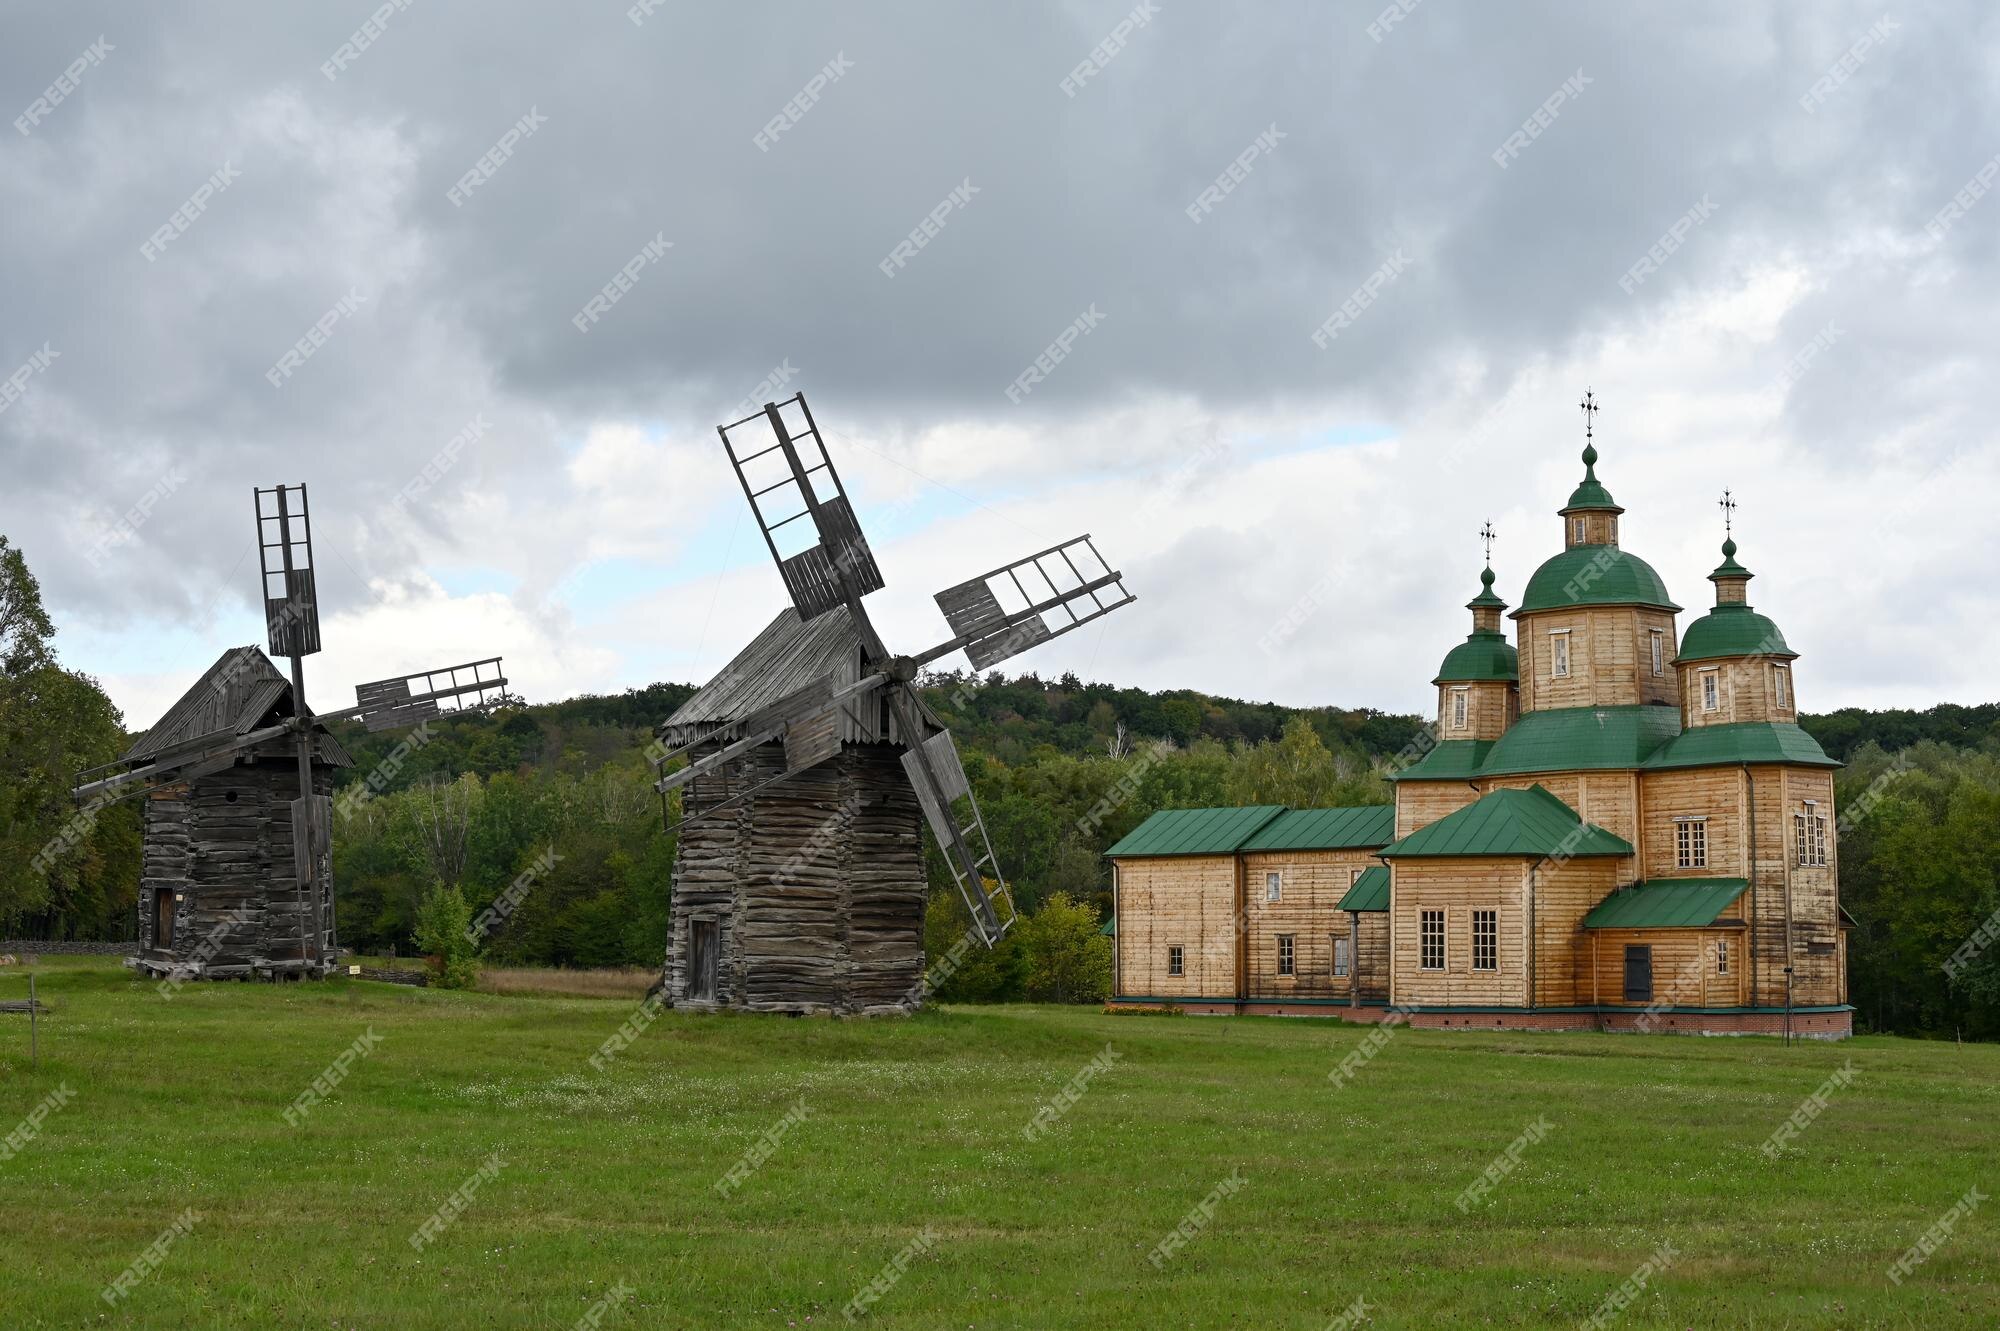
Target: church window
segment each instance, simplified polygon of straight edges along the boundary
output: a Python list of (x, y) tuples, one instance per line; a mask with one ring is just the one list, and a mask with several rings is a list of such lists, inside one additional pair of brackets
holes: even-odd
[(1277, 935), (1277, 974), (1281, 976), (1293, 976), (1295, 972), (1295, 940), (1293, 935)]
[(1773, 689), (1773, 699), (1775, 707), (1782, 710), (1790, 707), (1789, 671), (1785, 666), (1773, 665), (1772, 669)]
[(1466, 728), (1468, 717), (1468, 690), (1461, 688), (1451, 690), (1452, 718), (1452, 729), (1462, 730)]
[(1282, 892), (1282, 880), (1281, 873), (1277, 871), (1272, 871), (1266, 873), (1266, 902), (1277, 902), (1281, 900)]
[(1799, 867), (1825, 867), (1828, 863), (1827, 819), (1817, 801), (1805, 801), (1800, 811), (1794, 814), (1795, 863)]
[(1716, 943), (1716, 974), (1725, 975), (1729, 974), (1729, 944), (1727, 939), (1719, 939)]
[(1332, 974), (1337, 977), (1344, 977), (1350, 974), (1351, 966), (1351, 939), (1332, 936)]
[(1472, 968), (1477, 971), (1497, 971), (1497, 910), (1486, 909), (1472, 911)]
[(1676, 818), (1676, 834), (1677, 868), (1707, 868), (1706, 826), (1704, 817), (1690, 817)]
[(1649, 632), (1651, 674), (1656, 677), (1663, 674), (1664, 662), (1664, 636), (1662, 630), (1654, 629)]
[(1552, 657), (1552, 676), (1556, 678), (1568, 677), (1570, 673), (1570, 648), (1569, 631), (1565, 629), (1551, 631)]
[(1169, 945), (1168, 950), (1167, 971), (1170, 976), (1182, 976), (1184, 972), (1184, 945)]
[(1421, 912), (1420, 932), (1420, 965), (1422, 970), (1441, 971), (1445, 969), (1445, 912), (1441, 909), (1434, 910), (1426, 909)]
[(1573, 524), (1572, 531), (1572, 545), (1581, 545), (1585, 543), (1585, 518), (1577, 517), (1572, 520)]
[(1713, 712), (1719, 710), (1719, 670), (1711, 669), (1701, 672), (1702, 707), (1705, 712)]

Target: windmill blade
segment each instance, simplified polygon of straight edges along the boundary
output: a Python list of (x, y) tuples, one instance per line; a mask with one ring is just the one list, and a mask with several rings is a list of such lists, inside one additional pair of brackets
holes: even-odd
[(1122, 573), (1109, 568), (1087, 533), (937, 593), (935, 600), (957, 637), (914, 658), (921, 665), (963, 647), (974, 669), (984, 670), (1028, 648), (1074, 630), (1137, 599), (1123, 586)]
[[(802, 620), (810, 620), (885, 585), (802, 393), (780, 404), (767, 403), (761, 413), (717, 428), (764, 538)], [(775, 436), (776, 443), (767, 442), (759, 421)]]
[(273, 655), (297, 658), (321, 651), (310, 521), (306, 487), (302, 484), (253, 490), (269, 646)]
[(497, 657), (356, 685), (357, 706), (340, 712), (319, 714), (321, 720), (358, 718), (369, 731), (374, 732), (414, 725), (447, 712), (482, 711), (504, 701), (507, 679), (502, 671), (502, 658)]
[(1014, 907), (949, 730), (942, 730), (906, 750), (900, 759), (976, 929), (987, 946), (996, 945), (1015, 921)]

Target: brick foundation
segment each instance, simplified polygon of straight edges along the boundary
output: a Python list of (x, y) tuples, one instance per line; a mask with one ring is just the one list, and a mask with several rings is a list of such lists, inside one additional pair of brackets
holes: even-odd
[[(1418, 1029), (1538, 1031), (1609, 1031), (1635, 1033), (1702, 1035), (1782, 1035), (1786, 1024), (1784, 1012), (1746, 1009), (1707, 1011), (1669, 1009), (1652, 1013), (1639, 1007), (1553, 1010), (1417, 1011), (1403, 1018)], [(1243, 1015), (1321, 1017), (1362, 1024), (1378, 1023), (1392, 1016), (1391, 1008), (1383, 1006), (1350, 1007), (1344, 1004), (1302, 1004), (1280, 1000), (1249, 1000), (1243, 1003), (1210, 999), (1174, 1004), (1190, 1015)], [(1802, 1038), (1837, 1040), (1852, 1035), (1852, 1009), (1794, 1011), (1792, 1032)], [(1112, 999), (1110, 1009), (1159, 1010), (1168, 1005), (1162, 1000)]]

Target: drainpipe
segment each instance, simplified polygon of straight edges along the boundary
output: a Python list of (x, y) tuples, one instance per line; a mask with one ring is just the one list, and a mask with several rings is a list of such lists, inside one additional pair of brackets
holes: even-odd
[(1528, 941), (1527, 966), (1527, 1009), (1531, 1012), (1536, 1009), (1537, 987), (1537, 921), (1536, 876), (1540, 867), (1550, 857), (1545, 855), (1529, 867), (1527, 889)]

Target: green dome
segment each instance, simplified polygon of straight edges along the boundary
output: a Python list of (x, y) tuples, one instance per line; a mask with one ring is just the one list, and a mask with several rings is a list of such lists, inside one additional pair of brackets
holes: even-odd
[(1641, 605), (1676, 613), (1682, 608), (1671, 601), (1659, 576), (1647, 562), (1611, 545), (1581, 545), (1568, 548), (1545, 562), (1530, 579), (1515, 618), (1529, 612), (1585, 605)]
[(1468, 639), (1450, 650), (1432, 683), (1495, 681), (1515, 682), (1518, 674), (1517, 651), (1500, 633), (1492, 631), (1474, 631)]
[(1600, 510), (1620, 513), (1624, 511), (1616, 502), (1594, 474), (1594, 464), (1599, 456), (1593, 446), (1587, 444), (1581, 456), (1586, 465), (1586, 473), (1582, 482), (1572, 494), (1561, 512), (1567, 514), (1576, 510)]
[(1467, 608), (1472, 609), (1487, 607), (1502, 609), (1506, 608), (1506, 603), (1493, 592), (1495, 577), (1492, 568), (1488, 567), (1482, 570), (1481, 579), (1482, 588), (1472, 601), (1467, 603)]
[(1677, 658), (1682, 661), (1754, 656), (1795, 659), (1798, 654), (1790, 649), (1773, 621), (1743, 604), (1725, 602), (1688, 625)]

